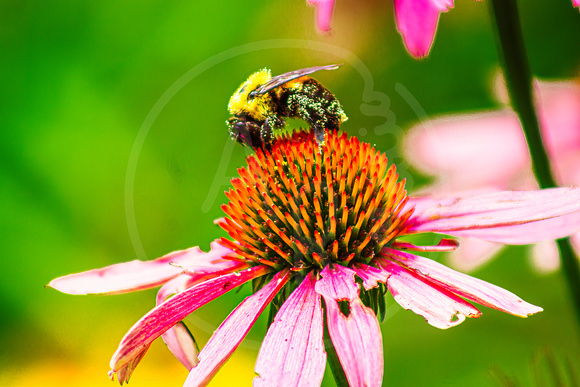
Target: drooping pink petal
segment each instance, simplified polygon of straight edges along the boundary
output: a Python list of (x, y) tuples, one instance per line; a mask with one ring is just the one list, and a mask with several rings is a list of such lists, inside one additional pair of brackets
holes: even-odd
[(572, 3), (574, 7), (579, 7), (579, 11), (580, 9), (580, 0), (572, 0)]
[(168, 348), (175, 357), (189, 370), (196, 366), (199, 361), (198, 357), (199, 349), (193, 336), (187, 327), (183, 322), (179, 322), (162, 334), (162, 338)]
[(456, 198), (452, 197), (440, 200), (438, 204), (421, 212), (417, 211), (409, 218), (410, 228), (408, 233), (427, 232), (434, 232), (448, 234), (453, 236), (472, 237), (509, 244), (528, 244), (544, 240), (561, 238), (572, 234), (580, 230), (580, 189), (571, 187), (569, 188), (557, 188), (532, 191), (507, 191)]
[(317, 281), (315, 287), (316, 292), (322, 295), (338, 301), (350, 300), (354, 300), (358, 298), (359, 289), (354, 280), (355, 271), (349, 268), (339, 265), (332, 265), (333, 267), (326, 265), (321, 273), (322, 278)]
[(397, 29), (401, 33), (405, 45), (410, 54), (416, 58), (421, 58), (427, 56), (433, 43), (440, 13), (445, 12), (453, 7), (453, 0), (394, 0), (395, 17)]
[(198, 284), (170, 298), (153, 309), (139, 320), (128, 332), (122, 340), (110, 363), (113, 373), (128, 363), (154, 340), (190, 313), (214, 299), (252, 279), (268, 273), (271, 269), (263, 266), (255, 266), (246, 270), (224, 275)]
[[(161, 287), (157, 293), (156, 300), (156, 306), (166, 301), (169, 297), (181, 292), (203, 281), (195, 277), (183, 274), (169, 281)], [(212, 278), (207, 278), (208, 280), (215, 277), (210, 277)]]
[(353, 268), (356, 273), (363, 281), (363, 287), (367, 290), (377, 287), (379, 282), (386, 283), (389, 275), (385, 270), (364, 264), (360, 263), (355, 263)]
[(429, 246), (417, 246), (413, 244), (406, 242), (401, 242), (397, 241), (393, 242), (392, 247), (396, 249), (407, 250), (411, 251), (432, 252), (447, 252), (456, 250), (460, 243), (455, 240), (443, 238), (437, 245)]
[(316, 25), (320, 30), (325, 32), (330, 30), (330, 23), (334, 10), (335, 0), (307, 0), (308, 3), (316, 7)]
[[(354, 280), (354, 271), (340, 265), (334, 265), (334, 267), (326, 266), (321, 273), (322, 277), (316, 284), (315, 288), (317, 292), (324, 297), (327, 314), (327, 325), (331, 339), (350, 386), (378, 386), (382, 385), (383, 369), (382, 337), (379, 324), (373, 310), (363, 305), (358, 295), (358, 287)], [(349, 315), (344, 315), (340, 309), (338, 301), (347, 301), (349, 305)]]
[(261, 347), (255, 367), (256, 377), (253, 384), (255, 387), (268, 386), (320, 386), (325, 370), (326, 354), (323, 341), (323, 315), (320, 297), (316, 292), (314, 287), (316, 280), (315, 275), (312, 271), (291, 294), (281, 307), (268, 331)]
[(122, 385), (129, 382), (130, 377), (135, 369), (146, 353), (150, 346), (148, 345), (139, 353), (128, 362), (121, 367), (115, 372), (111, 370), (108, 374), (111, 381), (114, 381), (115, 373), (117, 374), (118, 380), (120, 385)]
[(142, 261), (136, 260), (129, 262), (116, 264), (99, 269), (69, 275), (52, 280), (48, 285), (62, 292), (76, 295), (95, 294), (117, 294), (146, 289), (158, 286), (179, 275), (184, 271), (184, 266), (194, 266), (200, 269), (213, 270), (220, 270), (230, 268), (234, 271), (242, 266), (238, 261), (222, 259), (222, 257), (233, 252), (214, 242), (211, 246), (210, 252), (206, 253), (195, 247), (170, 253), (162, 257), (149, 261)]
[(175, 265), (183, 265), (186, 261), (191, 261), (194, 256), (204, 254), (197, 246), (186, 250), (173, 252), (160, 258), (149, 261), (141, 261), (137, 260), (116, 264), (102, 268), (60, 277), (51, 281), (48, 285), (62, 292), (72, 294), (117, 294), (146, 289), (160, 285), (183, 272), (183, 268)]
[[(382, 252), (406, 267), (419, 273), (432, 283), (453, 293), (485, 306), (518, 316), (525, 317), (542, 311), (543, 309), (534, 305), (527, 303), (514, 294), (497, 286), (459, 272), (453, 270), (441, 264), (426, 258), (388, 248), (384, 248)], [(381, 265), (386, 261), (379, 259)]]
[(502, 249), (503, 249), (505, 245), (499, 243), (486, 241), (481, 239), (471, 238), (461, 238), (461, 247), (449, 254), (448, 260), (451, 266), (465, 272), (472, 271), (484, 265)]
[(481, 314), (479, 310), (459, 297), (441, 287), (422, 278), (418, 275), (407, 269), (391, 261), (378, 259), (379, 263), (390, 275), (387, 282), (388, 288), (394, 298), (404, 309), (411, 310), (415, 313), (424, 317), (430, 325), (434, 326), (441, 329), (446, 329), (459, 324), (463, 322), (466, 317), (475, 318), (479, 317)]
[(186, 263), (184, 266), (184, 273), (199, 281), (211, 278), (227, 273), (244, 269), (249, 267), (248, 263), (242, 261), (225, 258), (229, 255), (235, 255), (232, 250), (219, 244), (219, 243), (215, 241), (210, 244), (210, 252), (206, 253), (201, 257)]
[(199, 355), (200, 362), (196, 367), (192, 369), (183, 387), (205, 386), (211, 379), (219, 369), (229, 358), (247, 334), (257, 319), (264, 309), (290, 278), (289, 270), (285, 270), (277, 273), (271, 281), (256, 293), (246, 298), (224, 321), (212, 336)]
[[(162, 338), (168, 348), (177, 359), (189, 370), (199, 362), (198, 357), (199, 350), (194, 338), (183, 322), (179, 322), (161, 335)], [(169, 297), (182, 291), (202, 281), (198, 278), (184, 274), (170, 281), (160, 288), (157, 294), (156, 303), (158, 305), (162, 303)]]

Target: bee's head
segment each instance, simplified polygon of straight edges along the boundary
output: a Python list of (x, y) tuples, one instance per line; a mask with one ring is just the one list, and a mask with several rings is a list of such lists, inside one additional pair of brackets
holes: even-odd
[(260, 121), (264, 121), (269, 113), (269, 101), (270, 97), (267, 93), (256, 96), (249, 95), (259, 87), (267, 82), (272, 78), (269, 69), (263, 69), (250, 75), (246, 81), (242, 83), (230, 99), (228, 106), (229, 113), (233, 115), (243, 115), (251, 117), (256, 120)]

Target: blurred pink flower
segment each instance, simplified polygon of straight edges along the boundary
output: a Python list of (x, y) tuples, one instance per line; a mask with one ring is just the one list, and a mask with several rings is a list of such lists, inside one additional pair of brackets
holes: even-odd
[[(538, 187), (531, 169), (531, 162), (525, 139), (517, 116), (510, 108), (497, 111), (450, 116), (423, 122), (409, 131), (404, 147), (404, 153), (411, 164), (424, 173), (436, 176), (435, 182), (422, 191), (437, 195), (470, 191), (517, 189), (530, 190)], [(535, 89), (542, 133), (557, 182), (561, 185), (580, 185), (580, 94), (580, 86), (573, 82), (538, 82)], [(500, 245), (489, 242), (469, 240), (470, 248), (459, 250), (451, 254), (452, 263), (463, 270), (472, 270), (486, 262), (500, 249)], [(558, 268), (558, 252), (553, 242), (543, 242), (533, 248), (533, 261), (540, 270), (549, 271)], [(574, 234), (573, 239), (576, 249), (580, 248), (580, 234)]]
[[(427, 56), (433, 43), (440, 13), (447, 11), (453, 7), (453, 0), (394, 0), (395, 19), (397, 27), (403, 38), (404, 43), (407, 49), (414, 57), (419, 58)], [(316, 24), (319, 30), (325, 32), (329, 31), (332, 17), (334, 12), (335, 0), (307, 0), (307, 3), (316, 7)]]
[(335, 0), (307, 0), (307, 3), (311, 5), (316, 7), (316, 24), (319, 29), (324, 32), (328, 32), (330, 29), (330, 22), (333, 15), (334, 10)]
[(428, 55), (434, 40), (440, 13), (449, 11), (454, 5), (453, 0), (394, 0), (395, 14), (395, 19), (398, 31), (401, 33), (405, 45), (409, 53), (416, 58), (422, 58)]
[[(405, 45), (409, 53), (417, 59), (426, 57), (429, 53), (434, 41), (440, 14), (448, 11), (454, 7), (454, 0), (394, 0), (395, 21), (398, 30), (402, 36)], [(330, 24), (334, 9), (335, 0), (307, 0), (307, 3), (316, 6), (316, 24), (320, 30), (325, 32), (330, 30)], [(580, 0), (572, 0), (573, 6), (580, 7)]]
[[(157, 305), (128, 331), (111, 360), (112, 376), (116, 373), (121, 384), (127, 380), (153, 341), (161, 335), (171, 350), (190, 371), (185, 386), (206, 385), (242, 341), (260, 314), (271, 301), (280, 306), (262, 344), (255, 367), (254, 386), (297, 385), (320, 385), (325, 370), (326, 356), (322, 332), (327, 329), (350, 386), (381, 386), (383, 373), (383, 346), (377, 314), (384, 316), (386, 308), (384, 297), (388, 290), (400, 305), (424, 317), (429, 324), (444, 330), (482, 314), (470, 301), (518, 316), (525, 317), (543, 310), (499, 287), (455, 271), (412, 252), (451, 251), (458, 247), (456, 240), (444, 239), (434, 246), (417, 246), (399, 238), (407, 235), (431, 232), (461, 237), (471, 237), (503, 243), (522, 244), (562, 237), (580, 229), (580, 189), (564, 188), (526, 192), (499, 192), (476, 196), (441, 198), (411, 198), (407, 194), (393, 164), (389, 167), (385, 154), (353, 137), (329, 132), (326, 144), (320, 147), (312, 135), (303, 132), (290, 139), (277, 141), (271, 152), (258, 151), (247, 159), (248, 167), (238, 169), (240, 177), (232, 180), (233, 188), (226, 193), (230, 202), (222, 207), (227, 216), (217, 222), (232, 239), (221, 238), (207, 254), (194, 247), (148, 262), (135, 261), (55, 279), (48, 285), (63, 292), (77, 294), (133, 291), (162, 284)], [(251, 280), (255, 290), (223, 321), (198, 356), (193, 341), (181, 321), (202, 305)]]

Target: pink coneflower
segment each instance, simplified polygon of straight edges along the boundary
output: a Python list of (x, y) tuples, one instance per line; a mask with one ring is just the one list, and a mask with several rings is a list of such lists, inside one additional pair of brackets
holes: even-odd
[[(522, 190), (537, 189), (537, 184), (531, 168), (530, 156), (518, 117), (510, 108), (502, 110), (449, 116), (424, 122), (411, 129), (405, 141), (404, 151), (411, 164), (422, 172), (436, 176), (435, 182), (422, 191), (437, 195), (489, 189), (499, 190), (512, 189)], [(538, 82), (536, 86), (537, 106), (542, 134), (557, 182), (562, 185), (580, 185), (580, 88), (576, 82)], [(487, 262), (500, 249), (501, 245), (479, 240), (469, 240), (470, 249), (459, 249), (451, 254), (452, 263), (463, 270), (472, 270)], [(534, 246), (532, 257), (536, 267), (542, 271), (555, 270), (559, 263), (557, 249), (554, 242), (546, 241)], [(578, 251), (580, 247), (580, 234), (575, 234), (571, 240)], [(500, 97), (504, 92), (499, 88)]]
[[(428, 55), (434, 40), (440, 14), (449, 10), (454, 7), (453, 0), (394, 0), (394, 4), (395, 20), (397, 29), (401, 34), (404, 43), (409, 53), (416, 58), (422, 58)], [(307, 3), (316, 7), (316, 25), (319, 30), (325, 32), (330, 30), (331, 20), (334, 12), (335, 0), (307, 0)]]
[(327, 32), (330, 30), (330, 22), (332, 18), (335, 4), (335, 0), (307, 0), (307, 3), (316, 7), (316, 25), (320, 31)]
[[(419, 59), (428, 56), (434, 41), (440, 14), (451, 10), (454, 6), (454, 0), (394, 0), (395, 21), (397, 29), (401, 35), (408, 52), (414, 57)], [(307, 0), (307, 3), (316, 6), (316, 24), (319, 30), (324, 31), (329, 31), (335, 3), (335, 0)], [(580, 7), (580, 0), (572, 0), (573, 7)]]
[(400, 33), (406, 48), (411, 55), (416, 58), (421, 58), (426, 57), (429, 53), (434, 41), (440, 14), (448, 11), (454, 7), (454, 0), (394, 0), (395, 18), (397, 29)]
[(182, 329), (169, 335), (168, 345), (190, 370), (185, 386), (205, 385), (235, 350), (268, 304), (280, 305), (261, 347), (255, 367), (257, 386), (297, 385), (321, 385), (327, 356), (322, 333), (327, 330), (350, 385), (380, 386), (383, 373), (383, 348), (377, 315), (385, 314), (384, 297), (388, 290), (400, 305), (422, 316), (433, 326), (445, 329), (482, 314), (470, 301), (522, 317), (537, 313), (541, 309), (496, 286), (452, 270), (415, 252), (454, 250), (459, 245), (452, 239), (443, 239), (435, 246), (417, 246), (401, 238), (406, 235), (433, 232), (456, 236), (470, 236), (506, 243), (521, 244), (568, 235), (580, 228), (580, 189), (562, 188), (530, 192), (501, 192), (478, 196), (440, 200), (408, 197), (394, 165), (388, 165), (386, 156), (371, 146), (345, 134), (328, 133), (326, 143), (320, 148), (312, 135), (302, 132), (289, 139), (277, 141), (271, 152), (258, 151), (247, 159), (248, 166), (238, 170), (240, 177), (232, 180), (232, 188), (226, 194), (230, 202), (222, 207), (227, 216), (218, 222), (231, 238), (221, 238), (207, 254), (193, 248), (148, 262), (133, 262), (55, 279), (49, 285), (61, 291), (76, 294), (129, 291), (165, 283), (161, 290), (160, 303), (133, 326), (122, 340), (111, 361), (112, 374), (116, 373), (121, 383), (125, 382), (152, 342), (201, 306), (246, 282), (253, 281), (255, 293), (241, 302), (216, 331), (196, 358), (192, 339)]

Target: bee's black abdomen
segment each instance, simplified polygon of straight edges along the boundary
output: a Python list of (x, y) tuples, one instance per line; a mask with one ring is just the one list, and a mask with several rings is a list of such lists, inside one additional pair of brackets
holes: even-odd
[(289, 90), (286, 102), (288, 116), (301, 118), (314, 127), (319, 126), (327, 130), (337, 130), (344, 119), (344, 113), (339, 102), (333, 94), (315, 79), (311, 78), (303, 82), (302, 87), (298, 90)]

